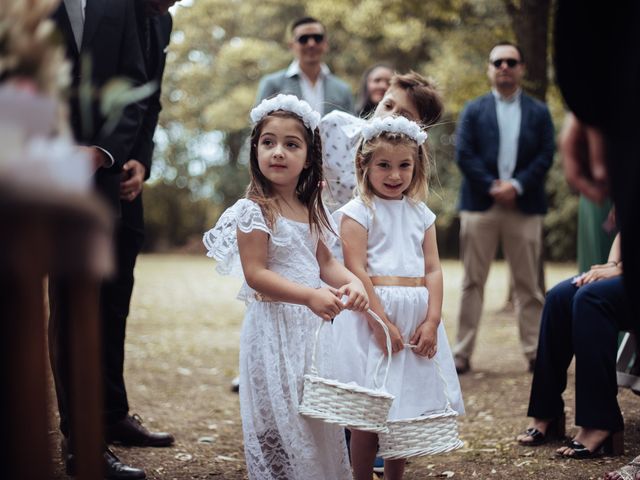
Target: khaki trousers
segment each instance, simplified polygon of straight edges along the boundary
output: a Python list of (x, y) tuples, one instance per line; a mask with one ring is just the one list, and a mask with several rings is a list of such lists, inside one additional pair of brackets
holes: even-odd
[(535, 358), (536, 354), (540, 322), (544, 299), (538, 280), (538, 263), (541, 252), (541, 243), (542, 215), (530, 215), (496, 205), (482, 212), (461, 211), (461, 226), (460, 237), (461, 253), (464, 269), (464, 276), (456, 342), (453, 351), (455, 357), (469, 359), (473, 352), (483, 305), (484, 289), (491, 263), (494, 259), (500, 242), (511, 272), (514, 288), (514, 295), (516, 314), (519, 326), (520, 340), (525, 356), (529, 359)]

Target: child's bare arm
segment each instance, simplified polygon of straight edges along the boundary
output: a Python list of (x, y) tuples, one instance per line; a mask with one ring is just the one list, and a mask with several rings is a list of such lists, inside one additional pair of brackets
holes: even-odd
[(359, 278), (333, 257), (327, 246), (323, 242), (319, 242), (316, 255), (320, 268), (321, 279), (328, 284), (338, 289), (340, 297), (347, 295), (348, 299), (344, 306), (347, 309), (360, 311), (364, 311), (369, 308), (368, 296), (364, 287)]
[(441, 320), (441, 316), (443, 296), (443, 279), (436, 239), (436, 228), (433, 224), (429, 229), (426, 230), (423, 242), (423, 250), (425, 261), (425, 283), (429, 293), (429, 300), (427, 314), (425, 319), (418, 327), (411, 338), (410, 343), (416, 345), (415, 353), (432, 358), (435, 354), (437, 350), (437, 329)]
[(304, 305), (308, 306), (314, 313), (326, 320), (332, 319), (341, 311), (343, 307), (336, 289), (322, 288), (316, 289), (295, 283), (268, 269), (267, 262), (268, 233), (258, 230), (254, 230), (248, 233), (237, 230), (238, 246), (243, 270), (246, 281), (250, 287), (273, 300)]

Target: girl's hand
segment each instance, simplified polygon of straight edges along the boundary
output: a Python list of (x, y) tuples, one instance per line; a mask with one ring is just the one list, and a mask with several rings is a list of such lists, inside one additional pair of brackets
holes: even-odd
[(432, 323), (426, 321), (421, 324), (418, 327), (411, 338), (410, 343), (417, 346), (413, 350), (415, 354), (429, 358), (433, 358), (437, 351), (437, 326)]
[[(391, 342), (392, 354), (395, 354), (404, 349), (404, 341), (398, 328), (390, 322), (385, 322), (388, 328)], [(375, 322), (373, 329), (374, 339), (386, 356), (387, 352), (386, 336), (382, 327), (379, 323)]]
[(313, 312), (324, 320), (329, 321), (335, 317), (343, 310), (344, 306), (340, 299), (339, 291), (331, 287), (323, 287), (314, 290), (311, 294), (308, 300), (307, 305)]
[(580, 287), (594, 282), (600, 280), (613, 278), (622, 274), (620, 266), (608, 264), (609, 265), (598, 265), (594, 266), (588, 271), (577, 277), (574, 282), (577, 287)]
[(342, 286), (338, 291), (340, 298), (344, 295), (348, 295), (348, 299), (344, 307), (345, 309), (364, 312), (369, 308), (369, 302), (367, 293), (362, 283), (359, 279), (355, 279), (355, 280)]

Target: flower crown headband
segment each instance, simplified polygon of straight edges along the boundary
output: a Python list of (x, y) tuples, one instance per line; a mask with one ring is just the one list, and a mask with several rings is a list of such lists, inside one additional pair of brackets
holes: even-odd
[(419, 145), (423, 145), (428, 136), (420, 127), (417, 123), (401, 116), (388, 116), (381, 118), (375, 118), (362, 127), (362, 136), (365, 142), (366, 142), (386, 132), (403, 134), (413, 139)]
[(261, 121), (264, 117), (273, 112), (279, 110), (291, 112), (300, 117), (306, 127), (313, 133), (317, 127), (320, 121), (320, 114), (314, 110), (307, 102), (293, 95), (278, 94), (277, 96), (264, 100), (257, 106), (251, 110), (250, 117), (254, 125)]

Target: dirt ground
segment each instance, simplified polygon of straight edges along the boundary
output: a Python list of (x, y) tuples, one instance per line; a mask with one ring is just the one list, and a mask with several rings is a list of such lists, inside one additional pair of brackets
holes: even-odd
[[(217, 276), (212, 260), (199, 256), (177, 255), (146, 255), (139, 259), (132, 311), (127, 332), (126, 378), (132, 414), (138, 413), (150, 429), (173, 432), (176, 444), (168, 449), (114, 448), (115, 452), (128, 464), (144, 468), (149, 479), (246, 479), (238, 397), (228, 389), (237, 369), (237, 357), (243, 305), (234, 299), (240, 284), (239, 279)], [(586, 461), (563, 460), (553, 457), (556, 444), (534, 448), (519, 447), (514, 441), (514, 436), (527, 426), (526, 411), (531, 377), (519, 347), (516, 324), (512, 313), (498, 312), (506, 297), (507, 275), (504, 264), (498, 263), (492, 268), (485, 295), (485, 308), (476, 353), (472, 360), (472, 372), (460, 377), (467, 413), (459, 422), (460, 434), (465, 444), (463, 449), (444, 455), (414, 459), (408, 462), (405, 478), (409, 480), (431, 478), (522, 479), (599, 479), (607, 471), (619, 467), (640, 452), (640, 399), (628, 390), (620, 391), (619, 399), (626, 421), (625, 456)], [(445, 279), (444, 316), (449, 338), (454, 338), (462, 271), (458, 261), (446, 261), (443, 265)], [(573, 274), (573, 265), (547, 265), (547, 283), (548, 287)], [(568, 433), (573, 431), (573, 379), (571, 375), (566, 396)], [(54, 409), (52, 405), (51, 443), (56, 446), (59, 442)], [(66, 479), (55, 448), (56, 479)]]

